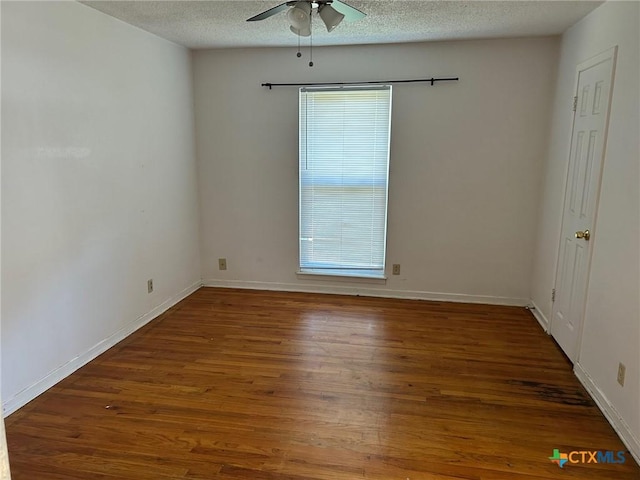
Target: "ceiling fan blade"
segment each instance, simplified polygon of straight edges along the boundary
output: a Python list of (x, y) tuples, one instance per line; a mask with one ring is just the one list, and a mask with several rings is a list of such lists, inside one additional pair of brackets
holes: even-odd
[(367, 15), (359, 10), (341, 1), (337, 0), (332, 0), (331, 6), (340, 13), (346, 17), (343, 19), (349, 22), (359, 20), (365, 17)]
[(282, 11), (287, 9), (289, 5), (287, 4), (290, 2), (286, 2), (265, 11), (251, 18), (247, 19), (248, 22), (262, 20), (268, 18), (281, 12)]

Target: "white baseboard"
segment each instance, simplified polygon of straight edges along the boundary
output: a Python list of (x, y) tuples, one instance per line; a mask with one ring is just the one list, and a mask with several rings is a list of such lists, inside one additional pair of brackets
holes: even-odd
[(549, 321), (535, 303), (534, 301), (530, 301), (533, 308), (530, 308), (530, 311), (534, 317), (538, 322), (546, 333), (550, 333), (549, 330), (549, 325), (550, 327)]
[(203, 281), (203, 286), (208, 287), (231, 288), (314, 293), (352, 295), (423, 300), (497, 305), (518, 306), (524, 306), (529, 303), (529, 299), (505, 297), (432, 292), (404, 290), (397, 290), (373, 287), (364, 280), (363, 284), (367, 286), (356, 286), (349, 284), (353, 279), (347, 281), (340, 279), (334, 279), (329, 283), (324, 284), (316, 282), (306, 284), (245, 281), (240, 281), (213, 279), (207, 279)]
[(101, 354), (121, 341), (194, 292), (202, 286), (202, 281), (197, 281), (177, 294), (171, 297), (150, 311), (136, 319), (124, 327), (65, 364), (54, 370), (35, 383), (3, 402), (3, 416), (6, 417), (20, 408)]
[(634, 434), (627, 423), (619, 414), (615, 408), (609, 401), (606, 396), (595, 383), (586, 371), (582, 367), (578, 362), (574, 366), (574, 373), (593, 399), (596, 404), (602, 412), (618, 435), (638, 464), (640, 464), (640, 440)]

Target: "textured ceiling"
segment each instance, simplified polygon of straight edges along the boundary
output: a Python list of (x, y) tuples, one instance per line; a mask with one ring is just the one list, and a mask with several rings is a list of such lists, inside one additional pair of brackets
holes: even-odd
[[(368, 14), (364, 19), (350, 23), (344, 22), (329, 34), (319, 20), (314, 19), (313, 39), (314, 45), (331, 45), (397, 43), (442, 40), (552, 35), (561, 33), (603, 2), (597, 1), (483, 1), (345, 0), (349, 4)], [(159, 36), (193, 49), (233, 47), (280, 46), (297, 46), (297, 36), (290, 32), (285, 12), (258, 22), (246, 22), (246, 19), (283, 2), (276, 0), (195, 1), (183, 0), (179, 1), (83, 1), (84, 4)], [(302, 38), (304, 45), (309, 40)]]

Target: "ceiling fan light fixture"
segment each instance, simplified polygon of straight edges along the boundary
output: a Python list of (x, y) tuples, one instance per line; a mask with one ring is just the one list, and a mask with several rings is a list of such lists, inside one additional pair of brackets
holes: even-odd
[(301, 31), (310, 30), (311, 15), (311, 3), (306, 1), (298, 1), (293, 7), (288, 10), (287, 15), (292, 28)]
[(341, 13), (334, 9), (331, 5), (327, 4), (321, 4), (318, 9), (319, 16), (320, 16), (326, 27), (328, 32), (332, 31), (338, 26), (345, 16)]
[(306, 26), (306, 27), (302, 29), (298, 29), (292, 26), (290, 26), (290, 30), (295, 34), (299, 36), (308, 37), (311, 35), (311, 30), (310, 26)]

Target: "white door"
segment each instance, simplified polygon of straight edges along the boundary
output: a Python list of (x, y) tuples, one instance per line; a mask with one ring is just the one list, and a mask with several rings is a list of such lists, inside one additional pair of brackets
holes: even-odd
[(562, 223), (560, 245), (551, 322), (551, 334), (572, 362), (577, 361), (585, 305), (592, 245), (597, 234), (595, 224), (603, 159), (605, 150), (611, 92), (617, 49), (616, 47), (579, 65), (577, 69), (577, 88), (574, 101), (574, 117)]

